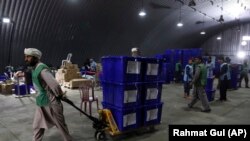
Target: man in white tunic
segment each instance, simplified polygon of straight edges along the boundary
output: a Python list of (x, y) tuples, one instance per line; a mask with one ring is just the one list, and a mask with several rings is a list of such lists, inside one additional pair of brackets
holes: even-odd
[(45, 129), (48, 129), (54, 126), (56, 126), (59, 130), (62, 136), (64, 141), (72, 141), (72, 137), (70, 135), (66, 124), (65, 121), (63, 113), (63, 106), (60, 99), (61, 98), (63, 97), (63, 93), (60, 86), (56, 80), (55, 80), (48, 67), (44, 64), (40, 62), (40, 57), (41, 59), (42, 53), (38, 49), (32, 48), (28, 48), (24, 50), (26, 64), (33, 67), (32, 76), (32, 80), (36, 90), (38, 94), (36, 98), (36, 104), (37, 106), (34, 118), (33, 125), (33, 141), (42, 141)]

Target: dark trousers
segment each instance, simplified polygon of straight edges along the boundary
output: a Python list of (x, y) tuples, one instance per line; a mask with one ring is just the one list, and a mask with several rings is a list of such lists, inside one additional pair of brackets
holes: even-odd
[(249, 82), (248, 77), (248, 73), (242, 73), (240, 76), (240, 81), (239, 85), (241, 88), (241, 84), (243, 77), (245, 80), (245, 86), (248, 87), (248, 80)]
[(226, 94), (227, 95), (228, 81), (227, 79), (223, 80), (220, 80), (220, 100), (227, 100)]
[(189, 84), (190, 82), (189, 81), (185, 81), (184, 84), (184, 93), (187, 94), (188, 97), (190, 95), (190, 91), (191, 87)]
[(176, 83), (180, 83), (182, 79), (182, 72), (180, 71), (176, 71), (175, 74), (175, 81)]

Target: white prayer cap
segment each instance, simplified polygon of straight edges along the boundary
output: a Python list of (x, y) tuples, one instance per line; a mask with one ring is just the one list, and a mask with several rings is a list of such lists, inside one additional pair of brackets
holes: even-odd
[(33, 56), (38, 58), (39, 59), (40, 59), (42, 55), (41, 51), (37, 50), (39, 49), (33, 48), (25, 48), (24, 50), (24, 54), (27, 55)]
[(132, 48), (131, 51), (134, 52), (138, 51), (138, 48)]

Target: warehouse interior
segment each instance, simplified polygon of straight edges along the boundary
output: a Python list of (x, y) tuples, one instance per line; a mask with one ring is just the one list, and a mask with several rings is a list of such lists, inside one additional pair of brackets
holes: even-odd
[[(250, 0), (244, 0), (108, 0), (0, 0), (0, 84), (0, 141), (23, 141), (32, 140), (34, 115), (37, 108), (37, 90), (32, 86), (27, 85), (26, 76), (19, 76), (19, 71), (25, 74), (26, 60), (24, 49), (35, 48), (42, 52), (41, 62), (47, 64), (56, 81), (68, 98), (79, 108), (83, 100), (83, 86), (87, 85), (91, 100), (88, 96), (86, 113), (102, 121), (108, 118), (99, 113), (101, 109), (107, 109), (111, 112), (119, 132), (112, 131), (111, 121), (107, 129), (100, 133), (104, 133), (106, 137), (98, 136), (100, 140), (145, 141), (157, 140), (162, 141), (169, 141), (169, 125), (250, 125), (250, 118), (249, 85), (245, 78), (249, 78), (250, 68)], [(195, 96), (193, 96), (194, 86), (190, 91), (189, 98), (184, 95), (184, 75), (189, 60), (202, 57), (202, 61), (206, 66), (210, 56), (214, 65), (212, 70), (213, 74), (207, 78), (205, 88), (210, 112), (203, 112), (203, 103), (200, 101), (191, 108), (188, 105)], [(92, 127), (94, 122), (67, 103), (62, 101), (65, 121), (73, 141), (92, 140), (97, 140), (96, 130)], [(221, 76), (222, 65), (219, 61), (223, 57), (231, 70), (227, 69), (231, 79), (227, 88), (227, 100), (221, 100)], [(57, 127), (45, 130), (43, 141), (59, 141), (64, 140)], [(177, 63), (181, 64), (179, 76), (176, 72)], [(139, 56), (133, 54), (134, 49), (136, 50)], [(92, 62), (96, 63), (93, 71), (92, 67)], [(88, 108), (90, 100), (93, 107)], [(153, 93), (149, 97), (147, 93)]]

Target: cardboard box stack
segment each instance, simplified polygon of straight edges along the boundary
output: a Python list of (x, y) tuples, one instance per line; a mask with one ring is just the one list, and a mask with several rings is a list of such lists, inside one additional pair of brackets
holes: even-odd
[(4, 94), (12, 94), (13, 93), (12, 89), (14, 89), (14, 84), (12, 83), (4, 83), (0, 84), (1, 89), (0, 87), (1, 91), (1, 93)]
[(80, 74), (78, 66), (77, 64), (73, 64), (70, 62), (65, 62), (63, 66), (61, 66), (60, 70), (59, 68), (56, 74), (56, 79), (59, 83), (60, 84), (66, 87), (71, 88), (75, 88), (80, 87), (78, 86), (86, 80), (84, 79), (82, 79), (81, 72)]

